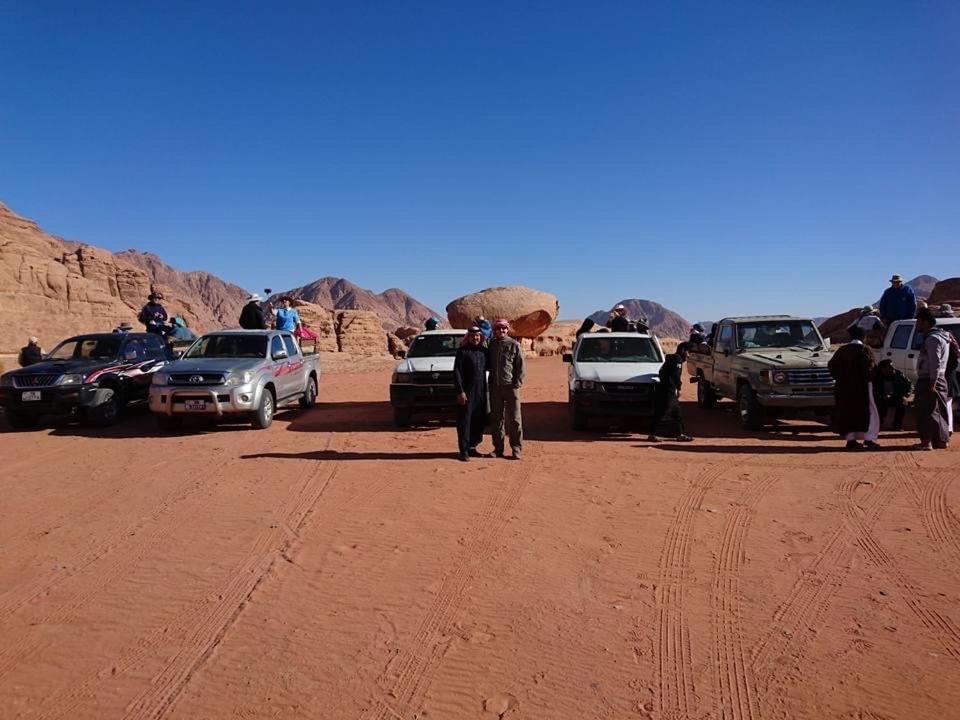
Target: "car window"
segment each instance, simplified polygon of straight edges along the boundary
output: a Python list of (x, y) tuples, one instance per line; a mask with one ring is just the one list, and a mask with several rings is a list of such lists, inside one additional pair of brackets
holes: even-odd
[(725, 325), (721, 327), (717, 345), (718, 349), (723, 350), (732, 350), (733, 326), (731, 325)]
[(812, 323), (807, 320), (789, 320), (769, 320), (753, 322), (737, 323), (737, 347), (744, 349), (754, 349), (799, 347), (812, 348), (819, 347), (821, 343), (820, 337)]
[(78, 359), (111, 360), (117, 358), (120, 348), (121, 337), (93, 338), (76, 338), (65, 341), (52, 350), (48, 355), (48, 359), (61, 360)]
[(911, 345), (911, 349), (915, 350), (919, 350), (923, 346), (923, 342), (925, 338), (924, 334), (920, 332), (914, 333)]
[(143, 341), (139, 339), (132, 339), (127, 341), (122, 350), (122, 360), (129, 362), (139, 362), (147, 359)]
[(413, 342), (407, 354), (407, 358), (430, 357), (454, 357), (463, 340), (464, 335), (442, 334), (440, 335), (419, 335)]
[(582, 338), (578, 345), (577, 358), (579, 362), (650, 363), (661, 362), (661, 357), (652, 339), (645, 337), (614, 337), (604, 338), (593, 337)]
[(913, 330), (913, 326), (909, 324), (904, 324), (897, 327), (891, 339), (890, 348), (893, 349), (907, 349), (910, 337)]
[(271, 341), (271, 355), (274, 356), (285, 351), (282, 340), (280, 336), (274, 336)]
[(255, 335), (229, 334), (214, 334), (202, 337), (191, 346), (184, 356), (186, 358), (265, 358), (267, 345), (267, 337), (261, 334)]
[(292, 336), (288, 334), (282, 335), (284, 345), (285, 345), (287, 352), (290, 357), (296, 357), (299, 353), (298, 346), (296, 342)]

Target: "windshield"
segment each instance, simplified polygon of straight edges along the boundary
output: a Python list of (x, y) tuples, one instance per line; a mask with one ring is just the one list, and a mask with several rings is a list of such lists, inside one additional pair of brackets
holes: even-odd
[(229, 335), (214, 335), (204, 336), (194, 343), (184, 355), (185, 358), (262, 358), (266, 357), (267, 341), (267, 335), (249, 335), (231, 334)]
[(407, 354), (407, 358), (434, 357), (453, 357), (460, 346), (464, 336), (460, 335), (421, 335), (414, 340)]
[(650, 338), (642, 337), (616, 337), (614, 338), (583, 338), (579, 343), (577, 360), (581, 362), (659, 363), (662, 359), (656, 346)]
[(115, 359), (118, 354), (121, 342), (121, 337), (108, 337), (104, 338), (77, 338), (64, 341), (55, 348), (47, 355), (47, 359), (58, 360), (71, 360), (80, 359), (103, 360)]
[(777, 348), (797, 347), (816, 348), (821, 346), (822, 340), (812, 322), (805, 320), (781, 320), (744, 323), (737, 324), (737, 344), (740, 349)]

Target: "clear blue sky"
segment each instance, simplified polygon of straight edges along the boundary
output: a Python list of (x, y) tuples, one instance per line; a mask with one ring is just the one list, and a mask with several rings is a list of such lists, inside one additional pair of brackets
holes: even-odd
[(555, 292), (565, 318), (577, 318), (627, 296), (655, 299), (693, 320), (746, 312), (832, 313), (879, 296), (891, 272), (960, 276), (960, 3), (880, 0), (831, 2), (431, 2), (257, 3), (235, 2), (56, 2), (7, 0), (0, 7), (0, 199), (54, 233), (116, 250), (131, 247), (151, 251), (182, 269), (206, 269), (249, 289), (293, 287), (324, 275), (342, 276), (377, 291), (396, 285), (440, 310), (454, 296), (492, 285), (519, 283)]

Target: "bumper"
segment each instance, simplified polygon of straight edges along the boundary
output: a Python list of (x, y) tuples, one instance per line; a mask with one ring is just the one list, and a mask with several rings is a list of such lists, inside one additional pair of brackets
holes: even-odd
[(410, 409), (428, 408), (435, 409), (452, 408), (457, 407), (457, 395), (454, 387), (445, 385), (390, 384), (390, 401), (393, 408)]
[(809, 409), (832, 408), (835, 403), (834, 393), (830, 391), (829, 393), (824, 393), (801, 395), (774, 393), (758, 393), (757, 398), (762, 407)]
[[(73, 413), (79, 408), (90, 404), (94, 398), (97, 388), (92, 386), (69, 386), (65, 387), (49, 387), (33, 390), (3, 387), (0, 391), (0, 405), (8, 412), (14, 412), (35, 417), (43, 415), (63, 415)], [(40, 400), (23, 400), (24, 392), (40, 392)]]
[[(252, 413), (258, 405), (261, 390), (252, 385), (245, 385), (229, 388), (221, 386), (201, 387), (167, 386), (151, 386), (149, 397), (149, 407), (152, 412), (167, 415), (211, 415), (222, 416), (228, 414)], [(187, 401), (204, 401), (203, 409), (187, 409)]]
[(581, 391), (572, 394), (571, 403), (576, 410), (589, 415), (612, 416), (639, 417), (652, 416), (654, 408), (654, 396), (652, 391), (639, 397), (628, 395), (622, 395), (606, 392), (585, 392)]

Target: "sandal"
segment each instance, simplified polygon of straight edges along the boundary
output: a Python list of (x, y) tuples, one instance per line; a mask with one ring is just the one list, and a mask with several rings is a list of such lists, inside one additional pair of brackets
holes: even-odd
[(932, 446), (928, 444), (916, 443), (909, 448), (910, 450), (919, 451), (932, 451)]
[(682, 434), (675, 439), (679, 442), (690, 442), (694, 440), (694, 438), (685, 434)]

